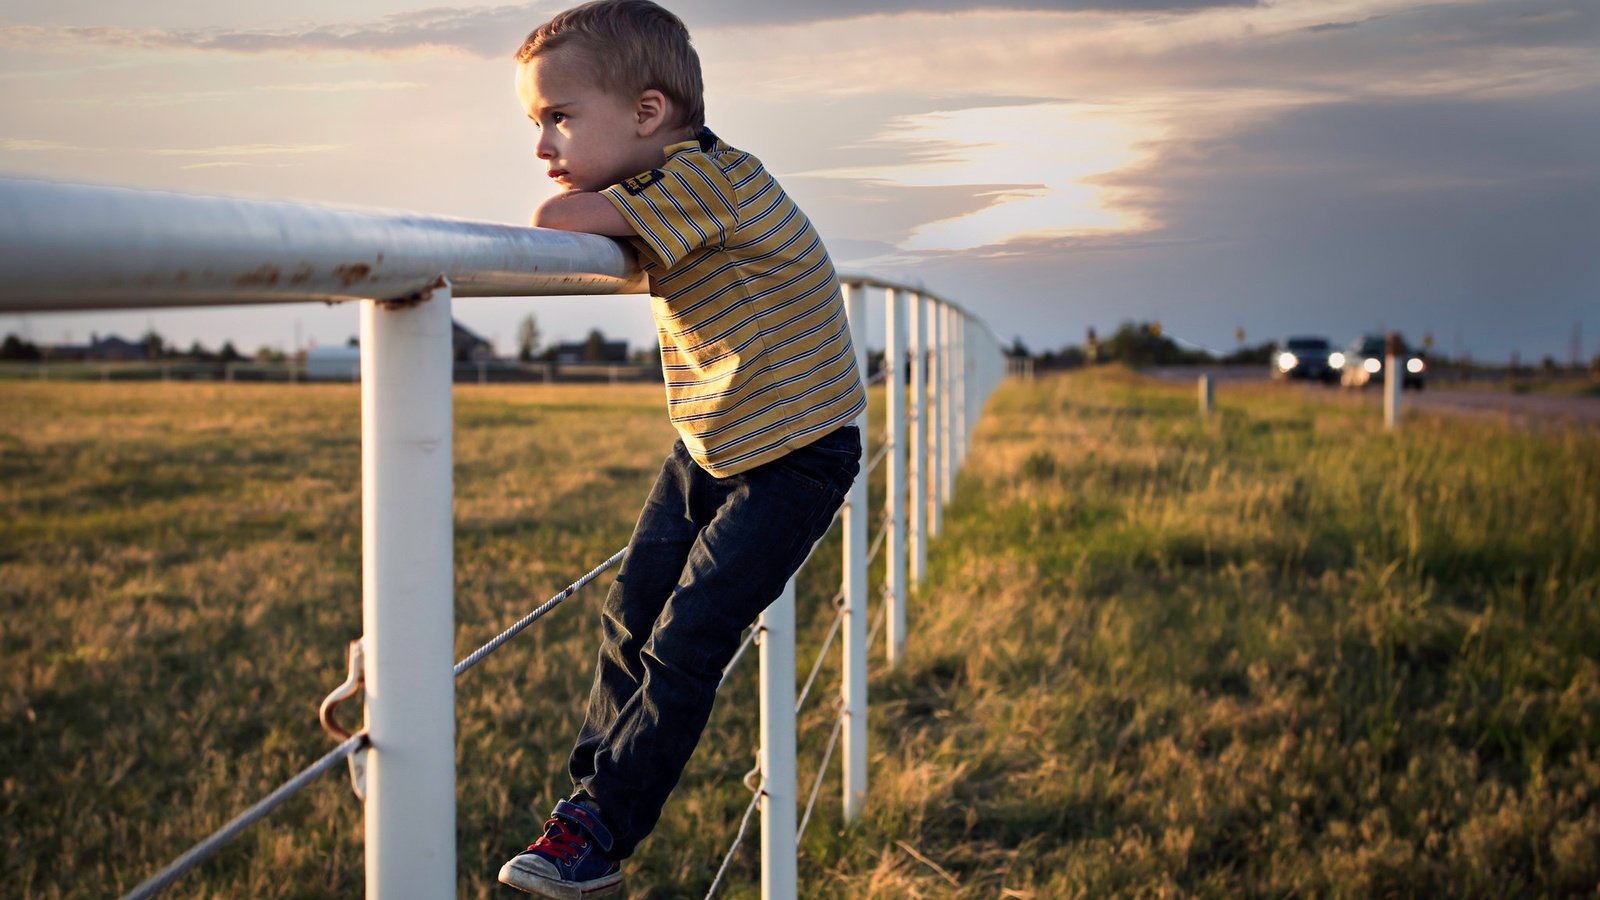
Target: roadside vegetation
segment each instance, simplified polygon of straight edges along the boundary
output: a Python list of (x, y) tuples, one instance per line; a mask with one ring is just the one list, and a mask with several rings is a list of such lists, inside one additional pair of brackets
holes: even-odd
[[(802, 896), (1055, 897), (1123, 895), (1593, 895), (1600, 870), (1600, 435), (1579, 429), (1524, 431), (1492, 421), (1415, 416), (1391, 436), (1368, 406), (1279, 385), (1223, 386), (1213, 418), (1196, 416), (1192, 389), (1158, 384), (1117, 369), (1005, 385), (991, 401), (912, 610), (908, 663), (890, 672), (875, 655), (871, 804), (860, 824), (840, 826), (835, 770), (802, 847)], [(126, 890), (333, 745), (315, 724), (316, 703), (343, 678), (343, 646), (360, 631), (359, 398), (353, 385), (0, 384), (0, 778), (1, 851), (8, 896), (101, 897)], [(671, 438), (657, 387), (457, 387), (457, 650), (460, 657), (621, 545)], [(461, 897), (495, 896), (498, 865), (532, 838), (559, 793), (595, 650), (597, 591), (582, 594), (458, 681), (458, 866)], [(172, 897), (346, 897), (362, 892), (361, 810), (342, 775), (326, 777), (178, 884)], [(659, 829), (628, 867), (633, 897), (701, 897), (750, 797), (738, 780), (754, 764), (754, 657), (741, 665)], [(800, 666), (810, 665), (839, 575), (836, 536), (802, 573)], [(824, 686), (801, 720), (803, 792), (834, 715)], [(756, 897), (756, 833), (750, 833), (724, 896)]]

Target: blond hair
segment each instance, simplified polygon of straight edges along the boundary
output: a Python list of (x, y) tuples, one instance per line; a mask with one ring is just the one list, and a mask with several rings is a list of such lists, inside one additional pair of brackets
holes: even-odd
[(685, 25), (677, 16), (649, 0), (594, 0), (560, 13), (530, 33), (514, 57), (521, 64), (562, 47), (570, 47), (591, 78), (609, 93), (634, 98), (648, 89), (658, 90), (671, 101), (679, 116), (678, 126), (703, 127), (705, 116), (700, 63)]

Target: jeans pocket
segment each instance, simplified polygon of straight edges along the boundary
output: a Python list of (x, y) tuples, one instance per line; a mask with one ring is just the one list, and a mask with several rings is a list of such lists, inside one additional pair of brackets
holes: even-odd
[(818, 489), (842, 493), (847, 491), (856, 478), (861, 466), (861, 443), (856, 426), (845, 426), (803, 447), (795, 449), (772, 463), (776, 467), (805, 480)]

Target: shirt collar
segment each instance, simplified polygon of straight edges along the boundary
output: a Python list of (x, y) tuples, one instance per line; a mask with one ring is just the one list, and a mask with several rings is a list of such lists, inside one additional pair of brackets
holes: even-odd
[(664, 148), (665, 156), (669, 158), (679, 153), (696, 150), (709, 153), (718, 147), (720, 140), (709, 128), (702, 127), (694, 139), (669, 145)]

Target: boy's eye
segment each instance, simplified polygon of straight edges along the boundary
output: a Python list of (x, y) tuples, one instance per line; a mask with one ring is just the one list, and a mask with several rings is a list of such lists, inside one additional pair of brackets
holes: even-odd
[(554, 124), (560, 124), (567, 120), (566, 114), (559, 112), (551, 113), (551, 119)]

